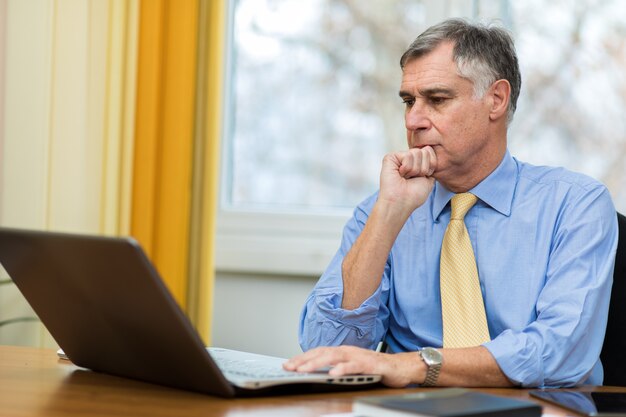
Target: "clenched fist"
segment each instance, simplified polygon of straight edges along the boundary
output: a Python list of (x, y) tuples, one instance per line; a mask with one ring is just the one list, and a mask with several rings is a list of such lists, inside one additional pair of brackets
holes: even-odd
[(433, 149), (429, 145), (422, 148), (413, 148), (406, 151), (390, 153), (384, 157), (380, 176), (380, 188), (379, 199), (394, 205), (400, 205), (407, 210), (412, 211), (423, 204), (432, 190), (435, 181), (432, 176), (437, 167), (437, 158)]

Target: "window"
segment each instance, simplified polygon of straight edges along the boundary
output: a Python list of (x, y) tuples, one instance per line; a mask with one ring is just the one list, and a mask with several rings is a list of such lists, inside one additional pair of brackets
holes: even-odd
[(626, 21), (621, 18), (622, 4), (617, 0), (598, 2), (589, 0), (580, 2), (561, 0), (548, 3), (535, 0), (526, 2), (511, 2), (513, 28), (522, 72), (522, 88), (518, 110), (510, 130), (510, 148), (520, 159), (538, 164), (559, 165), (585, 173), (605, 183), (611, 192), (617, 209), (622, 212), (626, 211), (626, 166), (624, 162), (626, 154), (626, 123), (624, 117), (626, 113)]
[(356, 204), (377, 189), (380, 162), (387, 151), (406, 148), (402, 104), (397, 94), (401, 76), (398, 60), (408, 44), (425, 28), (445, 18), (455, 16), (500, 20), (514, 32), (522, 69), (523, 85), (517, 112), (509, 133), (509, 143), (513, 154), (528, 162), (560, 165), (592, 175), (608, 184), (618, 207), (626, 207), (626, 193), (619, 194), (626, 172), (621, 162), (626, 151), (625, 128), (621, 116), (626, 108), (626, 56), (623, 36), (626, 26), (619, 18), (619, 0), (575, 2), (560, 0), (547, 4), (541, 1), (515, 2), (502, 0), (480, 1), (405, 0), (360, 2), (348, 0), (240, 0), (231, 3), (229, 75), (223, 164), (222, 205), (218, 221), (217, 268), (288, 273), (320, 274), (337, 248), (343, 224)]

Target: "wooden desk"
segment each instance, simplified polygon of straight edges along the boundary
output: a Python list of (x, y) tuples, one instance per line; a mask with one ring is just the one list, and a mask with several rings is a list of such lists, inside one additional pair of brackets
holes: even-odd
[[(397, 394), (412, 391), (408, 390), (385, 389), (348, 393), (289, 396), (248, 399), (225, 399), (167, 388), (117, 377), (96, 373), (79, 368), (66, 361), (59, 360), (53, 350), (18, 347), (0, 346), (0, 416), (144, 416), (149, 417), (172, 416), (216, 416), (239, 417), (249, 416), (296, 417), (302, 416), (311, 417), (331, 413), (350, 412), (353, 397), (365, 395)], [(516, 389), (489, 389), (485, 392), (520, 398), (528, 398), (527, 391)], [(564, 411), (544, 403), (544, 413), (566, 416)], [(601, 387), (605, 391), (626, 391), (626, 388)], [(583, 390), (594, 390), (592, 386)]]

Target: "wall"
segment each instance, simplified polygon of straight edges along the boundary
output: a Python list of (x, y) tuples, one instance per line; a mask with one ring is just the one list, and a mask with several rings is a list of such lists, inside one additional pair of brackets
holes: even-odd
[(216, 346), (282, 357), (290, 357), (301, 352), (297, 338), (300, 311), (306, 298), (317, 281), (316, 277), (259, 275), (218, 272), (215, 280), (212, 344)]

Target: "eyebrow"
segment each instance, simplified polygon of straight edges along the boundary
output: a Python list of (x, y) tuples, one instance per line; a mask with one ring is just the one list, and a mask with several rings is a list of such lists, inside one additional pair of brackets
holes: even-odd
[[(432, 96), (438, 94), (442, 94), (450, 96), (457, 96), (454, 90), (449, 88), (441, 87), (435, 87), (419, 90), (419, 94), (422, 96)], [(406, 97), (413, 97), (413, 94), (409, 92), (404, 90), (399, 90), (399, 96), (403, 98)]]

